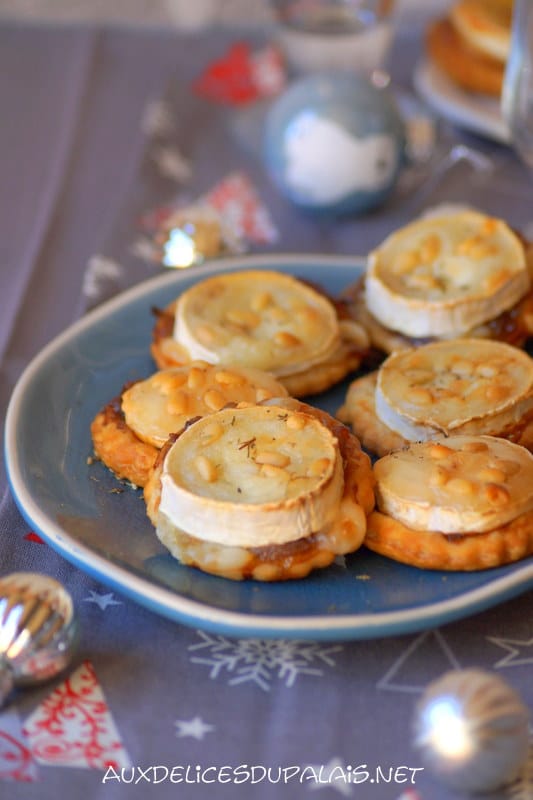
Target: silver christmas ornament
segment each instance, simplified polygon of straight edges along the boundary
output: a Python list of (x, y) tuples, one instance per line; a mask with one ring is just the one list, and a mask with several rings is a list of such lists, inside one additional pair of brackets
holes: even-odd
[(197, 265), (208, 259), (223, 255), (226, 248), (223, 228), (219, 215), (204, 206), (198, 206), (176, 212), (165, 222), (165, 228), (156, 237), (156, 244), (162, 247), (162, 262), (164, 266), (182, 269)]
[(414, 742), (426, 767), (445, 783), (456, 789), (473, 793), (494, 791), (514, 781), (527, 760), (529, 741), (529, 714), (519, 695), (499, 676), (478, 669), (453, 670), (429, 685), (415, 709), (414, 726)]
[(18, 572), (0, 578), (0, 708), (4, 703), (15, 686), (29, 686), (52, 678), (64, 669), (71, 660), (76, 640), (76, 628), (73, 605), (70, 595), (58, 582), (48, 576), (27, 572)]

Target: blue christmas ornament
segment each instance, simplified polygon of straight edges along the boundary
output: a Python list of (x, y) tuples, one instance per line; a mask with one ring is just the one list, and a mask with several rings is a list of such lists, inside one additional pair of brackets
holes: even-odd
[(267, 115), (264, 148), (266, 166), (276, 184), (293, 203), (304, 209), (332, 214), (361, 213), (382, 203), (394, 186), (403, 161), (405, 137), (403, 123), (388, 89), (376, 87), (366, 78), (348, 73), (325, 73), (304, 78), (294, 83), (275, 101)]

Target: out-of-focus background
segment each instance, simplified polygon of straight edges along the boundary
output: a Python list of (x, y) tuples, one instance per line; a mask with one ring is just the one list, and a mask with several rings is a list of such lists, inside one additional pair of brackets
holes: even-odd
[[(112, 0), (27, 0), (0, 0), (0, 18), (16, 18), (49, 21), (60, 21), (115, 22), (123, 24), (165, 25), (172, 24), (182, 28), (193, 29), (204, 25), (219, 24), (240, 26), (252, 23), (267, 23), (272, 19), (268, 0)], [(400, 23), (412, 14), (430, 16), (450, 4), (450, 0), (396, 0), (396, 12)]]

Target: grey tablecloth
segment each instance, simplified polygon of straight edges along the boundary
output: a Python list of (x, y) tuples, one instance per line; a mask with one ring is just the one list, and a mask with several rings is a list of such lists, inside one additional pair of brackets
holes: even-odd
[[(128, 767), (121, 782), (101, 768), (90, 768), (90, 743), (78, 713), (76, 734), (63, 715), (63, 745), (84, 742), (79, 762), (57, 766), (57, 752), (41, 753), (41, 761), (32, 762), (29, 735), (36, 711), (60, 681), (22, 695), (0, 717), (0, 797), (17, 798), (83, 797), (87, 800), (124, 797), (218, 797), (291, 798), (344, 795), (374, 800), (440, 800), (458, 797), (423, 770), (409, 734), (415, 701), (429, 681), (453, 667), (480, 666), (503, 675), (533, 706), (533, 599), (525, 594), (490, 610), (436, 630), (365, 642), (308, 644), (221, 639), (162, 619), (81, 572), (32, 535), (10, 496), (2, 466), (0, 518), (0, 574), (18, 570), (36, 570), (59, 578), (73, 594), (82, 634), (72, 673), (92, 682), (92, 691), (104, 693), (107, 735), (123, 745), (118, 763)], [(150, 276), (156, 269), (130, 253), (138, 213), (167, 201), (176, 191), (176, 182), (158, 172), (147, 152), (146, 126), (141, 125), (148, 104), (170, 91), (176, 105), (180, 150), (194, 167), (187, 191), (194, 199), (233, 169), (242, 169), (253, 180), (279, 231), (279, 241), (261, 249), (362, 254), (415, 210), (406, 196), (392, 198), (386, 207), (357, 220), (314, 221), (290, 207), (267, 180), (253, 147), (243, 148), (229, 109), (191, 95), (190, 81), (233, 40), (230, 32), (183, 38), (171, 32), (4, 24), (0, 29), (0, 343), (2, 416), (17, 376), (36, 352), (84, 311), (83, 280), (89, 259), (96, 254), (127, 264), (126, 284)], [(531, 183), (509, 150), (442, 126), (442, 151), (461, 141), (494, 158), (495, 172), (491, 181), (466, 166), (448, 173), (420, 199), (420, 204), (457, 200), (477, 205), (523, 228), (533, 219)], [(323, 764), (326, 776), (336, 766), (380, 765), (388, 778), (359, 783), (268, 782), (260, 768)], [(417, 32), (398, 42), (392, 63), (395, 85), (409, 87), (412, 66), (421, 48)], [(206, 768), (224, 765), (256, 765), (255, 782), (225, 783)], [(171, 769), (189, 764), (188, 783), (171, 781)], [(389, 767), (408, 766), (390, 780)], [(66, 693), (61, 713), (70, 707)]]

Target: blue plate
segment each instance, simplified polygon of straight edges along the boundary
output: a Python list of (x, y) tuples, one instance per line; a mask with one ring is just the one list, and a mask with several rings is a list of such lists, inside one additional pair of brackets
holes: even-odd
[[(163, 550), (145, 514), (141, 492), (123, 486), (100, 464), (87, 464), (92, 449), (89, 426), (97, 411), (119, 392), (125, 381), (146, 377), (155, 370), (148, 351), (153, 321), (151, 307), (163, 307), (194, 282), (209, 275), (244, 268), (267, 268), (283, 271), (320, 283), (334, 294), (355, 280), (362, 268), (361, 258), (274, 255), (219, 261), (193, 271), (169, 273), (141, 285), (93, 311), (48, 345), (26, 369), (13, 393), (6, 420), (6, 461), (13, 494), (28, 523), (56, 550), (81, 569), (152, 610), (181, 623), (228, 635), (296, 638), (323, 640), (372, 638), (420, 630), (472, 614), (533, 587), (533, 560), (470, 575), (412, 569), (363, 550), (303, 580), (276, 584), (230, 582), (181, 565)], [(341, 405), (347, 383), (311, 400), (332, 413)]]

